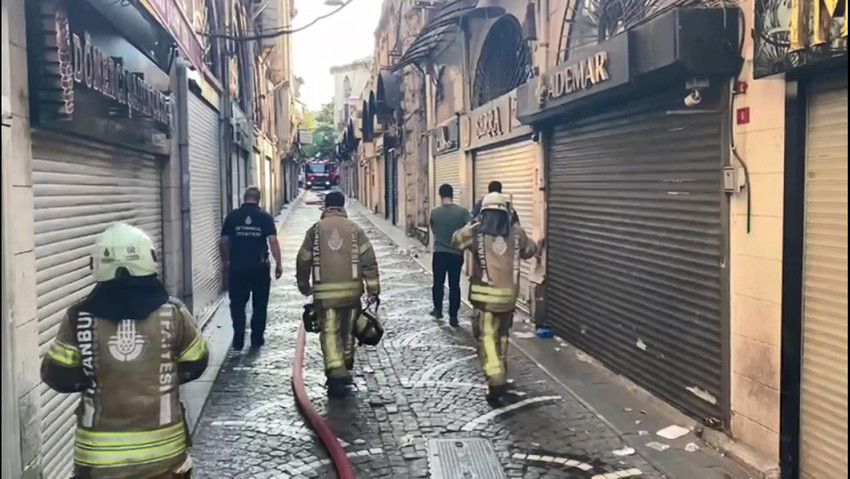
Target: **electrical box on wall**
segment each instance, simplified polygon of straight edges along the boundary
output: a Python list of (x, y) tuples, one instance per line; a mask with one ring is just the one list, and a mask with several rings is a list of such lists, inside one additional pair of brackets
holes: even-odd
[(742, 192), (745, 186), (745, 176), (740, 167), (729, 165), (731, 166), (725, 166), (722, 171), (723, 175), (723, 182), (724, 192), (733, 194)]

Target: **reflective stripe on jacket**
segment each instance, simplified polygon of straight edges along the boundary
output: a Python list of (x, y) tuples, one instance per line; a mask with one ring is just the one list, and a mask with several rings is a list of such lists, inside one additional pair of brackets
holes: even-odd
[(348, 218), (344, 210), (340, 208), (330, 208), (323, 213), (322, 218), (308, 230), (297, 257), (296, 272), (297, 283), (302, 293), (308, 292), (312, 281), (313, 297), (315, 306), (321, 309), (351, 307), (359, 305), (364, 289), (371, 294), (379, 294), (380, 288), (377, 261), (371, 243), (361, 228)]
[(143, 319), (115, 321), (96, 317), (78, 310), (78, 305), (68, 309), (55, 339), (41, 362), (41, 378), (48, 386), (62, 393), (82, 392), (75, 437), (76, 476), (95, 478), (121, 478), (152, 477), (168, 474), (185, 461), (188, 440), (179, 395), (179, 385), (199, 377), (207, 367), (209, 353), (206, 342), (195, 326), (192, 316), (184, 305), (176, 300), (171, 300)]
[(476, 222), (456, 232), (452, 242), (457, 249), (472, 251), (472, 269), (469, 299), (475, 308), (483, 311), (497, 313), (513, 311), (518, 296), (519, 260), (532, 258), (536, 252), (536, 245), (530, 241), (522, 227), (516, 224), (512, 226), (510, 234), (506, 237), (493, 236), (481, 234), (480, 227)]

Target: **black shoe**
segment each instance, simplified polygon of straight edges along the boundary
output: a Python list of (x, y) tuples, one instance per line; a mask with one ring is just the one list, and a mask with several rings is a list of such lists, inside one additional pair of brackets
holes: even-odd
[(338, 398), (345, 397), (347, 390), (346, 379), (342, 378), (328, 378), (327, 382), (327, 386), (328, 396), (331, 397)]
[(461, 325), (459, 325), (458, 317), (456, 316), (452, 316), (449, 320), (449, 325), (452, 327), (457, 328)]
[(265, 339), (261, 337), (262, 338), (252, 338), (251, 343), (251, 347), (256, 349), (265, 345)]
[(498, 405), (505, 396), (507, 392), (507, 385), (498, 385), (496, 386), (490, 386), (488, 390), (487, 401), (494, 405)]
[(234, 339), (232, 343), (232, 347), (233, 351), (237, 352), (241, 352), (244, 348), (244, 340), (238, 340)]
[(443, 319), (443, 317), (442, 312), (439, 311), (435, 309), (430, 312), (430, 314), (431, 316), (436, 319)]

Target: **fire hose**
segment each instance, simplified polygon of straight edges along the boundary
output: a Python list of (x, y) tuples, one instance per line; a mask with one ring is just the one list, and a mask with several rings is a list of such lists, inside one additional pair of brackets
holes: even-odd
[(303, 364), (306, 340), (306, 332), (302, 323), (298, 332), (291, 383), (296, 402), (299, 408), (311, 427), (319, 438), (330, 457), (335, 468), (339, 479), (354, 479), (354, 469), (347, 455), (336, 436), (327, 423), (317, 412), (306, 392), (303, 375)]

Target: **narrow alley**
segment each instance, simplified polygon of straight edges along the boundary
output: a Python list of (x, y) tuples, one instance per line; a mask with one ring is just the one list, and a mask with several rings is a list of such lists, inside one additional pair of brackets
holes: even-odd
[[(528, 358), (513, 349), (509, 357), (509, 375), (518, 399), (508, 407), (493, 410), (484, 399), (485, 389), (467, 319), (458, 331), (427, 315), (430, 305), (430, 278), (413, 259), (373, 226), (361, 210), (352, 206), (350, 215), (366, 230), (377, 252), (382, 282), (382, 317), (387, 332), (379, 347), (359, 347), (355, 369), (355, 388), (347, 399), (327, 401), (318, 335), (309, 334), (304, 368), (308, 391), (315, 406), (328, 420), (355, 465), (358, 477), (433, 477), (439, 461), (450, 461), (444, 452), (429, 465), (430, 452), (455, 447), (455, 441), (486, 440), (480, 460), (493, 459), (493, 478), (503, 469), (508, 477), (541, 478), (663, 477), (661, 473), (639, 455), (624, 455), (628, 447), (619, 434), (552, 380)], [(309, 200), (295, 208), (279, 235), (284, 255), (284, 277), (273, 286), (266, 345), (259, 353), (229, 353), (195, 432), (193, 452), (198, 478), (238, 477), (334, 477), (333, 466), (297, 410), (290, 387), (293, 350), (304, 299), (294, 284), (294, 258), (307, 228), (321, 216), (319, 207)], [(721, 460), (700, 451), (692, 456), (698, 477), (743, 477), (720, 473)]]

